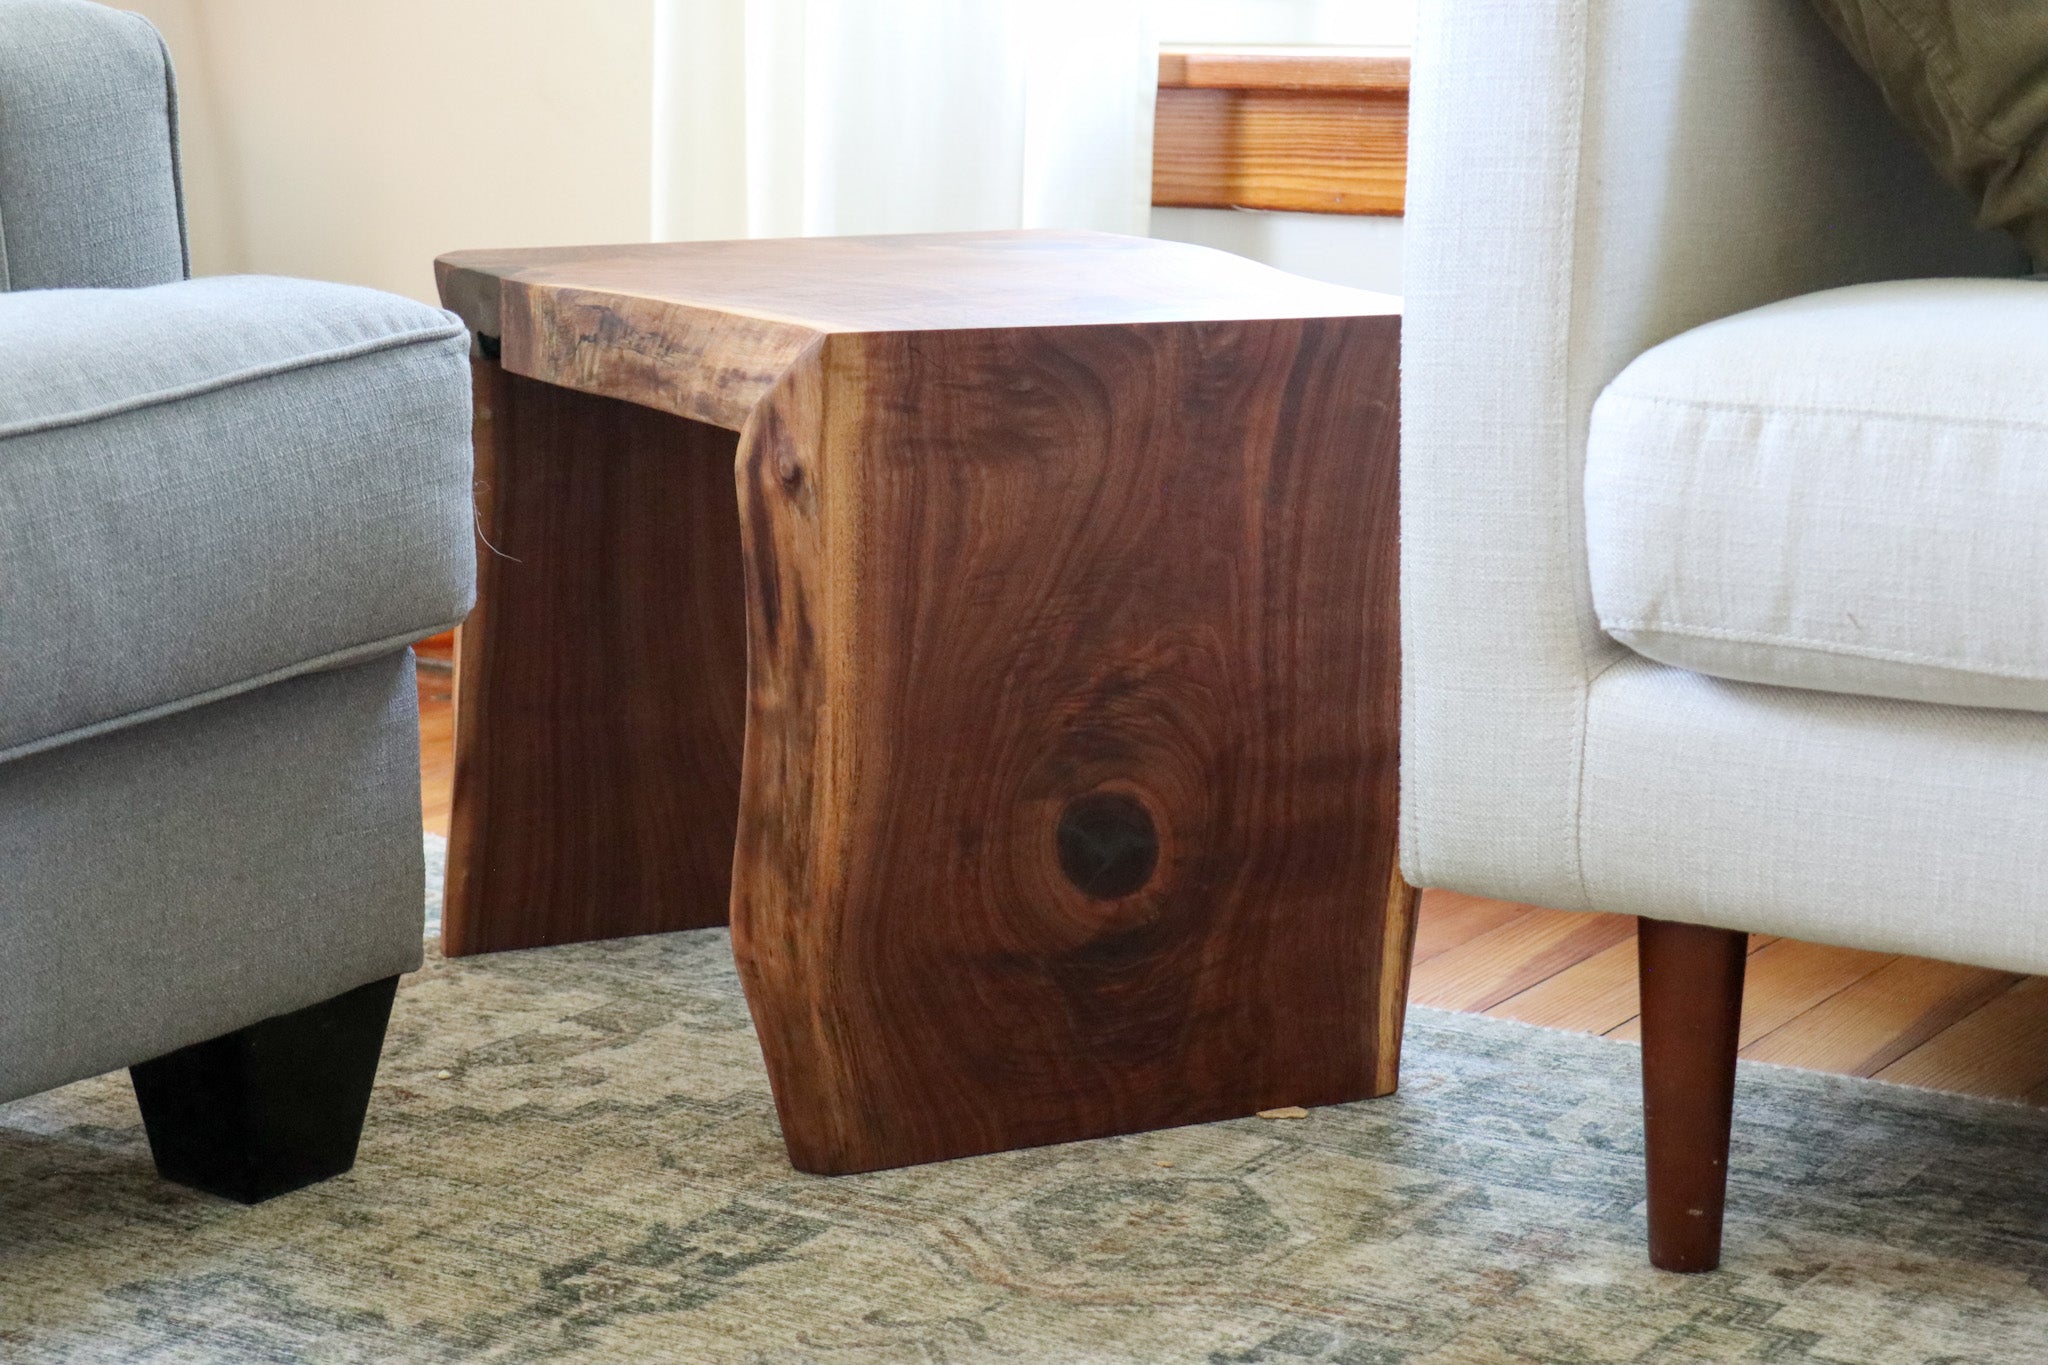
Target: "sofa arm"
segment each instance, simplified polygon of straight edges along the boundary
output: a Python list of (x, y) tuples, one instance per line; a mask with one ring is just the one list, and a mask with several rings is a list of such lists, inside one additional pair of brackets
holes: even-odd
[(0, 288), (123, 287), (173, 282), (188, 272), (177, 161), (175, 103), (169, 59), (153, 26), (136, 15), (79, 0), (0, 0)]
[(1587, 907), (1578, 867), (1578, 772), (1589, 681), (1626, 651), (1599, 631), (1589, 600), (1581, 498), (1586, 422), (1594, 399), (1616, 373), (1647, 348), (1704, 322), (1779, 299), (1847, 283), (1922, 275), (2019, 273), (2022, 259), (2009, 241), (1973, 230), (1967, 203), (1940, 183), (1803, 0), (1425, 0), (1415, 53), (1404, 332), (1403, 562), (1404, 646), (1403, 867), (1411, 881), (1569, 908)]
[(308, 674), (392, 652), (460, 621), (474, 597), (469, 336), (458, 318), (413, 301), (350, 285), (232, 275), (137, 289), (0, 293), (0, 593), (0, 764)]

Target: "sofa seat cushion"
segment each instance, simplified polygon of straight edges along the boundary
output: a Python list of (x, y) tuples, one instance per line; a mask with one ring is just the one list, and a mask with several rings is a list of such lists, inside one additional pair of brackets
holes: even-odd
[(1727, 679), (1930, 702), (2048, 711), (2048, 281), (1955, 279), (1892, 282), (1826, 291), (1727, 318), (1678, 336), (1636, 359), (1599, 398), (1590, 423), (1585, 484), (1586, 534), (1593, 603), (1604, 630), (1637, 652), (1661, 662)]
[(132, 289), (0, 293), (0, 761), (299, 674), (395, 649), (460, 619), (473, 594), (467, 336), (453, 316), (407, 300), (351, 286), (239, 276)]

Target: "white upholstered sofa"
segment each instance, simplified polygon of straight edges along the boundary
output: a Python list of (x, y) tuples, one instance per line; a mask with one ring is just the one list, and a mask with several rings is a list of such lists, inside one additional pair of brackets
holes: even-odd
[(1404, 385), (1404, 869), (1412, 882), (1502, 898), (1641, 916), (1652, 1261), (1698, 1270), (1717, 1263), (1744, 934), (1760, 932), (2025, 971), (2048, 968), (2048, 292), (2005, 238), (1972, 231), (1967, 204), (1937, 180), (1802, 0), (1424, 0), (1415, 64)]

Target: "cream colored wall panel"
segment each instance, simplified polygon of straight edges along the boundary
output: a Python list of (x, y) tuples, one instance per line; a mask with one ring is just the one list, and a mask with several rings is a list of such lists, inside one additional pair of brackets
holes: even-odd
[(276, 0), (125, 0), (163, 29), (180, 72), (189, 213), (196, 271), (277, 273), (366, 284), (433, 300), (432, 257), (465, 247), (646, 240), (651, 218), (653, 0), (602, 0), (571, 6), (550, 0), (355, 0), (348, 4), (280, 3)]

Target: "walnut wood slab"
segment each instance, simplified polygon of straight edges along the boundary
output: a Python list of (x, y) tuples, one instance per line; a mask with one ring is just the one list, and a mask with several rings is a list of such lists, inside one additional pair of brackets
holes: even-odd
[(443, 294), (499, 358), (480, 363), (485, 552), (481, 614), (461, 643), (448, 920), (452, 953), (702, 925), (716, 919), (712, 852), (730, 838), (732, 936), (793, 1161), (806, 1171), (847, 1172), (1384, 1094), (1394, 1087), (1415, 902), (1394, 868), (1398, 654), (1395, 591), (1398, 304), (1185, 245), (1084, 234), (1004, 234), (458, 253), (439, 262)]

